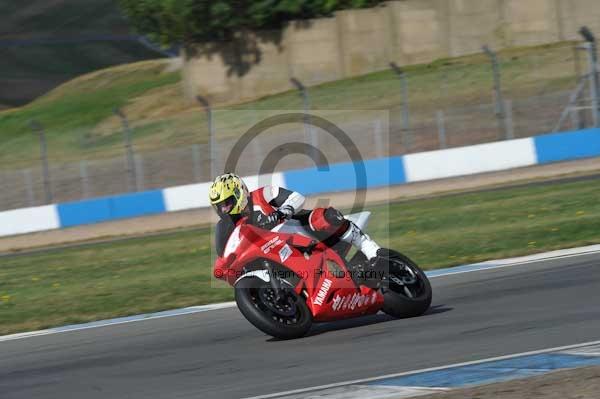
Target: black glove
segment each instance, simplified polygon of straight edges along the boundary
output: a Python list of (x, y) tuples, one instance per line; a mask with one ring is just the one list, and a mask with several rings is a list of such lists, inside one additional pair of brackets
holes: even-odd
[(292, 218), (295, 212), (293, 207), (289, 205), (287, 205), (280, 208), (275, 212), (277, 212), (281, 214), (281, 219), (287, 219), (285, 220)]
[(284, 219), (284, 214), (278, 210), (268, 215), (261, 212), (255, 212), (255, 225), (258, 227), (269, 230), (276, 226), (280, 221)]

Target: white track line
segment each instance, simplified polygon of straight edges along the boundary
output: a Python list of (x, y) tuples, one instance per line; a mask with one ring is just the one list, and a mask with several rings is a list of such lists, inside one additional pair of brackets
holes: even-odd
[[(109, 326), (156, 319), (176, 316), (187, 315), (204, 312), (235, 307), (235, 302), (227, 302), (207, 305), (190, 307), (155, 313), (143, 314), (132, 316), (98, 321), (89, 323), (70, 325), (43, 330), (0, 336), (0, 342), (2, 342), (33, 337)], [(598, 253), (600, 252), (600, 245), (594, 245), (577, 248), (560, 250), (527, 256), (479, 263), (454, 267), (445, 269), (433, 270), (428, 272), (429, 278), (434, 278), (451, 275), (498, 269), (521, 265), (525, 265), (545, 260), (553, 260), (581, 256)]]
[(0, 336), (0, 342), (8, 341), (46, 335), (97, 328), (102, 327), (163, 318), (204, 312), (235, 307), (236, 302), (226, 302), (214, 304), (190, 307), (161, 312), (136, 315), (81, 324), (69, 325), (43, 330)]
[(592, 245), (583, 247), (559, 250), (519, 257), (488, 261), (469, 265), (458, 266), (445, 269), (431, 270), (425, 273), (432, 278), (465, 273), (503, 268), (525, 265), (542, 261), (555, 260), (588, 255), (600, 253), (600, 245)]
[(266, 395), (249, 397), (244, 399), (266, 399), (321, 390), (349, 385), (366, 383), (384, 379), (395, 378), (419, 373), (435, 371), (451, 368), (478, 364), (495, 361), (504, 360), (525, 356), (537, 355), (547, 353), (566, 351), (588, 346), (599, 345), (600, 341), (594, 341), (577, 344), (519, 353), (466, 362), (404, 372), (362, 379), (352, 380), (307, 388), (287, 391)]
[(361, 385), (358, 384), (332, 388), (321, 391), (310, 393), (306, 396), (302, 393), (298, 395), (285, 396), (284, 399), (368, 399), (403, 399), (413, 398), (424, 395), (428, 395), (442, 392), (446, 392), (450, 390), (445, 388), (437, 388), (406, 386), (383, 386)]

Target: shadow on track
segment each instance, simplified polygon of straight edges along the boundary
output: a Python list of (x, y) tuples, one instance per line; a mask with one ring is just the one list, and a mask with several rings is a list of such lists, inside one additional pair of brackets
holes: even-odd
[[(326, 333), (342, 330), (388, 322), (396, 320), (401, 320), (382, 313), (378, 313), (379, 314), (365, 316), (351, 319), (320, 323), (313, 325), (310, 331), (304, 338), (320, 335)], [(443, 313), (453, 310), (453, 308), (442, 305), (433, 306), (424, 314), (418, 317), (425, 317)], [(268, 338), (266, 342), (274, 342), (285, 341), (276, 338)]]

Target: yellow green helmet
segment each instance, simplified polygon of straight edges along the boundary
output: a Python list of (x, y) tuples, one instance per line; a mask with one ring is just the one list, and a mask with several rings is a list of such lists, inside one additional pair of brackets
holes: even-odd
[(248, 203), (249, 192), (246, 185), (240, 177), (232, 173), (228, 173), (217, 177), (209, 188), (209, 200), (211, 204), (215, 209), (219, 216), (230, 215), (238, 215), (242, 213), (246, 207)]

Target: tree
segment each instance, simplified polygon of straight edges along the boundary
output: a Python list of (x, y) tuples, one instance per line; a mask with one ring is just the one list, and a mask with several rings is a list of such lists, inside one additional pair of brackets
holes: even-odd
[(383, 0), (119, 0), (119, 4), (137, 31), (164, 45), (177, 44), (187, 45), (199, 42), (230, 40), (236, 32), (247, 30), (279, 29), (286, 21), (330, 16), (337, 10), (355, 8), (373, 7)]

